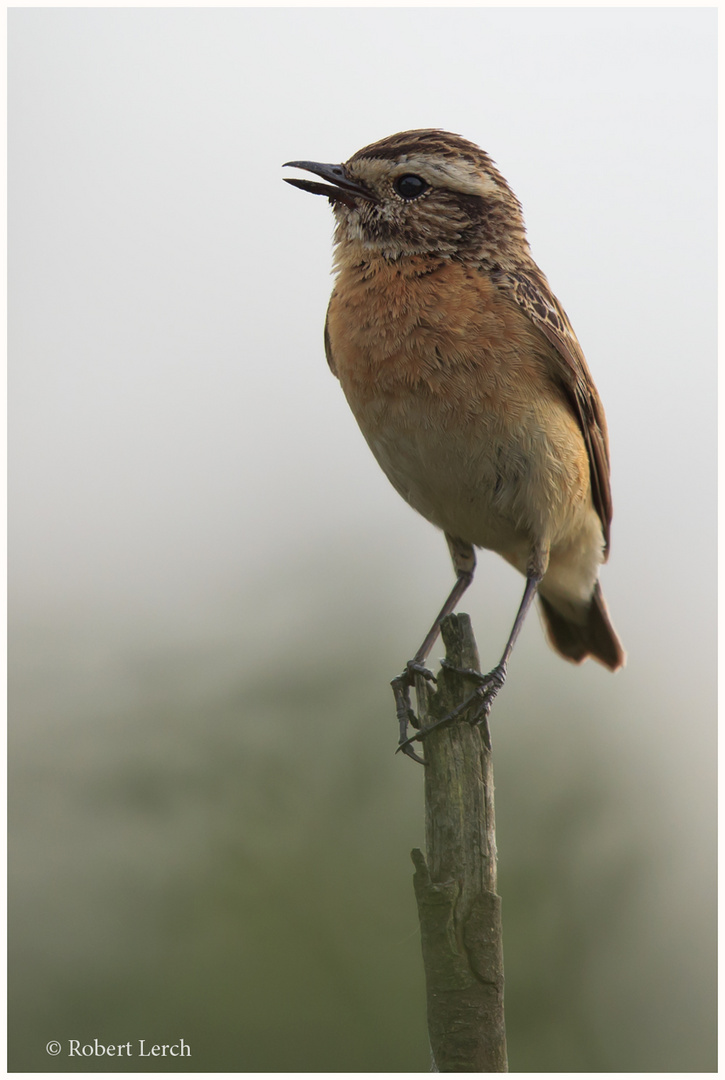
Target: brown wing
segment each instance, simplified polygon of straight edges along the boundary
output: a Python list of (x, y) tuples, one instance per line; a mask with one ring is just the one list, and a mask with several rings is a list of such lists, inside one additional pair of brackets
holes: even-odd
[(557, 375), (581, 429), (589, 457), (593, 503), (602, 524), (606, 548), (608, 552), (612, 505), (610, 482), (610, 467), (607, 428), (603, 408), (580, 346), (566, 315), (539, 269), (533, 266), (520, 271), (502, 271), (496, 275), (497, 284), (514, 299), (555, 348), (559, 365)]
[(324, 345), (326, 358), (331, 371), (337, 377), (338, 375), (335, 363), (333, 357), (328, 325), (329, 319), (329, 305), (325, 321), (324, 332)]

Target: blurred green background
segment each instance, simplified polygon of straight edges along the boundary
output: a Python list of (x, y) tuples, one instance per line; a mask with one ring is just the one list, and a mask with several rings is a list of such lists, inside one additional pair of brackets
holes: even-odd
[[(10, 622), (9, 1059), (10, 1070), (427, 1071), (424, 989), (409, 851), (423, 842), (422, 769), (393, 755), (396, 735), (390, 680), (417, 646), (453, 581), (444, 539), (403, 504), (376, 467), (323, 360), (322, 327), (329, 286), (331, 216), (326, 205), (282, 185), (280, 163), (297, 158), (337, 161), (391, 131), (437, 124), (477, 141), (492, 155), (524, 205), (533, 251), (574, 323), (608, 411), (616, 518), (603, 588), (629, 657), (623, 673), (567, 665), (547, 649), (535, 615), (526, 624), (492, 720), (510, 1067), (514, 1071), (710, 1071), (715, 1069), (716, 573), (715, 545), (716, 11), (708, 9), (14, 9), (9, 12)], [(499, 559), (484, 552), (463, 609), (471, 614), (484, 666), (498, 659), (521, 595), (522, 580)], [(189, 1044), (191, 1059), (69, 1059), (68, 1039)]]
[[(11, 758), (10, 1067), (15, 1070), (148, 1068), (148, 1061), (46, 1060), (47, 1040), (188, 1042), (192, 1058), (151, 1064), (151, 1068), (240, 1071), (426, 1071), (428, 1060), (423, 977), (409, 851), (423, 842), (421, 769), (394, 754), (395, 726), (388, 677), (404, 642), (396, 627), (395, 581), (378, 581), (379, 612), (349, 584), (341, 560), (332, 562), (338, 595), (321, 588), (313, 598), (285, 580), (287, 601), (315, 631), (299, 634), (298, 618), (268, 612), (261, 592), (249, 615), (270, 650), (249, 672), (240, 661), (254, 647), (239, 627), (203, 648), (112, 646), (107, 637), (68, 634), (62, 643), (19, 629), (14, 633)], [(643, 696), (636, 657), (616, 681), (598, 668), (571, 669), (545, 650), (535, 616), (525, 632), (493, 718), (500, 879), (504, 916), (507, 1020), (511, 1071), (703, 1071), (715, 1068), (714, 764), (688, 743), (687, 732), (715, 710), (713, 681), (692, 693), (692, 709), (671, 727), (667, 679)], [(478, 610), (479, 645), (492, 656), (503, 633)], [(295, 565), (300, 581), (325, 581), (320, 565)]]

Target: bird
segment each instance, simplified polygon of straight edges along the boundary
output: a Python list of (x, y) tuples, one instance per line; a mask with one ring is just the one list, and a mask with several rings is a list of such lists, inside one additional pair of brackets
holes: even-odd
[(400, 132), (363, 147), (341, 165), (301, 160), (284, 163), (320, 178), (283, 177), (291, 186), (327, 197), (334, 212), (334, 285), (323, 330), (326, 357), (368, 445), (392, 485), (413, 508), (445, 534), (456, 576), (455, 584), (419, 649), (392, 683), (400, 732), (398, 749), (424, 764), (413, 748), (431, 728), (408, 734), (410, 721), (417, 725), (408, 694), (417, 674), (434, 680), (425, 663), (441, 628), (473, 580), (477, 548), (494, 551), (526, 577), (524, 593), (500, 661), (455, 714), (471, 710), (470, 722), (487, 722), (492, 703), (504, 683), (513, 647), (537, 593), (547, 640), (562, 657), (577, 664), (590, 656), (614, 672), (626, 662), (603, 597), (598, 571), (609, 555), (612, 508), (608, 435), (603, 407), (580, 345), (565, 312), (530, 253), (521, 204), (489, 155), (464, 137), (434, 127)]

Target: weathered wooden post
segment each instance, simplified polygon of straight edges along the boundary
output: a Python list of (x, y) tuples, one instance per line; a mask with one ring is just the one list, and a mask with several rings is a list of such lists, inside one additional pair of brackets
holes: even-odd
[[(496, 853), (492, 756), (485, 727), (474, 727), (463, 719), (443, 726), (425, 738), (425, 789), (426, 857), (418, 848), (411, 853), (415, 866), (414, 884), (419, 914), (427, 992), (428, 1028), (435, 1069), (441, 1072), (506, 1072), (507, 1064), (503, 997), (504, 983), (501, 902), (496, 890)], [(423, 727), (444, 716), (469, 696), (477, 684), (470, 678), (444, 666), (434, 692), (421, 677), (416, 682), (419, 718)], [(480, 670), (477, 650), (468, 615), (460, 614), (448, 617), (441, 628), (448, 661), (457, 668)]]

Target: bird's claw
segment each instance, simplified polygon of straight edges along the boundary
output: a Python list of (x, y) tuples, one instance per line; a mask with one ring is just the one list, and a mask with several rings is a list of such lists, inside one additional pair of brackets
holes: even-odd
[(413, 751), (408, 739), (408, 731), (410, 726), (418, 729), (420, 725), (417, 717), (410, 703), (410, 688), (414, 683), (407, 669), (400, 675), (395, 677), (391, 682), (395, 700), (397, 717), (399, 726), (399, 749), (414, 760), (424, 764), (423, 760)]
[(494, 682), (500, 682), (502, 686), (505, 677), (505, 670), (499, 665), (489, 673), (484, 674), (476, 669), (468, 667), (462, 667), (454, 663), (445, 656), (440, 662), (442, 667), (448, 671), (473, 680), (477, 682), (482, 686)]
[(396, 750), (396, 753), (401, 752), (416, 762), (424, 766), (426, 765), (426, 761), (416, 753), (411, 744), (415, 740), (411, 737), (400, 743)]
[(420, 723), (410, 703), (410, 689), (415, 686), (415, 677), (420, 677), (431, 683), (437, 683), (436, 676), (422, 662), (412, 659), (407, 662), (405, 670), (391, 681), (396, 705), (396, 713), (399, 725), (399, 744), (397, 752), (401, 751), (420, 764), (426, 763), (412, 748), (408, 733), (409, 727), (420, 729)]
[(448, 714), (425, 728), (420, 728), (410, 736), (407, 735), (407, 725), (404, 731), (401, 726), (399, 745), (396, 752), (403, 752), (417, 760), (422, 760), (412, 753), (412, 744), (417, 741), (422, 741), (430, 732), (450, 723), (471, 713), (466, 719), (473, 726), (481, 727), (484, 744), (488, 750), (492, 750), (488, 720), (494, 700), (505, 681), (506, 673), (506, 665), (500, 664), (486, 675), (469, 668), (460, 668), (445, 659), (442, 664), (447, 669), (477, 680), (479, 684), (470, 696)]
[(409, 685), (414, 685), (414, 680), (416, 676), (420, 676), (427, 681), (436, 684), (437, 680), (436, 676), (424, 664), (413, 659), (407, 662), (405, 672), (398, 678), (405, 678), (409, 681)]
[(490, 736), (488, 725), (488, 720), (494, 700), (504, 684), (506, 676), (506, 668), (504, 664), (500, 664), (485, 676), (468, 669), (464, 674), (478, 677), (480, 684), (468, 700), (473, 710), (468, 722), (475, 726), (482, 726), (484, 741), (488, 749), (491, 749)]

